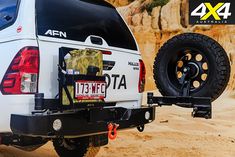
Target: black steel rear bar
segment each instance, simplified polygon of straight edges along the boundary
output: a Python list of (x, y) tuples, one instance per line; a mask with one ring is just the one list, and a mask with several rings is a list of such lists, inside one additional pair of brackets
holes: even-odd
[(205, 118), (208, 119), (212, 118), (212, 111), (211, 102), (211, 98), (205, 97), (200, 97), (182, 96), (171, 96), (155, 97), (153, 93), (148, 93), (147, 96), (147, 104), (150, 106), (154, 106), (158, 107), (165, 106), (170, 106), (174, 105), (186, 108), (193, 108), (192, 116), (195, 117)]
[[(111, 123), (119, 124), (118, 130), (139, 127), (149, 123), (155, 120), (155, 107), (145, 107), (129, 109), (118, 107), (114, 108), (110, 107), (111, 108), (96, 108), (74, 111), (64, 112), (60, 113), (60, 112), (48, 114), (47, 113), (41, 114), (18, 115), (12, 114), (11, 117), (11, 128), (14, 134), (21, 135), (30, 136), (51, 138), (60, 137), (77, 137), (108, 133), (108, 124)], [(61, 130), (55, 130), (53, 126), (55, 120), (60, 120), (62, 125)]]

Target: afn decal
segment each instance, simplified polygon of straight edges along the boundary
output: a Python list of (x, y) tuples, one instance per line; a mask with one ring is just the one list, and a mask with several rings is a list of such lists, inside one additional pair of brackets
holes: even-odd
[(47, 30), (47, 33), (46, 31), (45, 35), (50, 36), (63, 38), (67, 38), (67, 33), (65, 32), (60, 31), (56, 30)]

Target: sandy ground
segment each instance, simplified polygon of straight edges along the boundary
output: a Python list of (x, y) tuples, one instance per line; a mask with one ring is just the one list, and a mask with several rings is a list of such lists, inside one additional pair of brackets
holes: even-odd
[[(139, 133), (136, 129), (120, 132), (117, 139), (114, 141), (110, 141), (109, 145), (103, 147), (97, 156), (100, 157), (119, 157), (123, 156), (134, 157), (153, 157), (157, 156), (162, 157), (215, 157), (235, 157), (235, 97), (229, 96), (228, 94), (224, 94), (221, 98), (216, 101), (213, 106), (213, 120), (198, 119), (194, 119), (190, 117), (191, 110), (177, 107), (163, 107), (157, 109), (157, 119), (152, 123), (146, 126), (145, 132)], [(25, 152), (11, 147), (1, 146), (0, 149), (0, 157), (57, 157), (57, 156), (50, 142), (48, 144), (33, 152)]]

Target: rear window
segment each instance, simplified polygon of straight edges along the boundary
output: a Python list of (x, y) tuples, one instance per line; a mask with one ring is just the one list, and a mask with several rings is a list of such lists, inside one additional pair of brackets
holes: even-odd
[(138, 50), (134, 39), (128, 28), (120, 16), (117, 12), (115, 8), (108, 4), (108, 3), (101, 0), (65, 0), (67, 1), (59, 0), (36, 0), (37, 19), (37, 23), (38, 35), (47, 36), (52, 36), (58, 38), (64, 38), (72, 40), (80, 41), (84, 42), (88, 36), (93, 35), (102, 37), (110, 46), (135, 50)]
[(1, 30), (9, 26), (14, 23), (14, 22), (16, 18), (17, 12), (17, 8), (18, 0), (0, 0), (0, 30)]

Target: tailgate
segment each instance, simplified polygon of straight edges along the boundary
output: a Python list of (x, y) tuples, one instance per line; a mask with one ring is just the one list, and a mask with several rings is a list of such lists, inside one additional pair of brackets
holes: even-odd
[(59, 91), (58, 83), (57, 79), (58, 79), (58, 66), (59, 49), (62, 47), (78, 50), (91, 49), (99, 50), (103, 52), (103, 74), (105, 78), (107, 85), (107, 91), (105, 101), (110, 102), (117, 102), (126, 101), (139, 100), (141, 95), (138, 92), (139, 70), (139, 63), (140, 55), (136, 53), (132, 53), (123, 51), (123, 49), (118, 50), (115, 48), (104, 49), (100, 47), (91, 47), (83, 45), (78, 44), (74, 45), (75, 44), (69, 44), (62, 42), (52, 42), (53, 38), (47, 38), (47, 40), (43, 39), (46, 37), (42, 37), (38, 40), (40, 52), (40, 60), (41, 64), (40, 64), (39, 87), (39, 92), (44, 93), (46, 98), (53, 98), (57, 95)]

